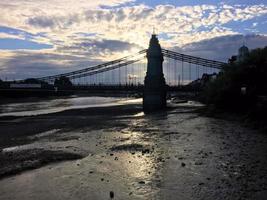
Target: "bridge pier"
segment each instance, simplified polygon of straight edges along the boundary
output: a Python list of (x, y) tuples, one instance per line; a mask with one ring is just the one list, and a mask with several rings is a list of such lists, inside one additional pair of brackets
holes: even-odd
[(166, 107), (166, 84), (163, 72), (163, 68), (162, 65), (164, 60), (162, 50), (157, 37), (154, 33), (150, 41), (149, 48), (147, 52), (147, 58), (148, 62), (147, 67), (147, 71), (144, 83), (143, 102), (143, 108), (144, 112), (151, 112), (163, 109)]

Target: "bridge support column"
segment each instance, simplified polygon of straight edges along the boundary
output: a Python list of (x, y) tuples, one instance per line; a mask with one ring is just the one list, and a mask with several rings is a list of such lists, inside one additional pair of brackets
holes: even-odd
[(166, 84), (163, 72), (163, 68), (162, 65), (164, 60), (163, 57), (162, 50), (157, 37), (154, 33), (151, 38), (149, 48), (147, 52), (147, 56), (148, 62), (147, 67), (147, 71), (145, 79), (144, 89), (143, 96), (143, 108), (144, 112), (151, 112), (163, 109), (166, 107)]

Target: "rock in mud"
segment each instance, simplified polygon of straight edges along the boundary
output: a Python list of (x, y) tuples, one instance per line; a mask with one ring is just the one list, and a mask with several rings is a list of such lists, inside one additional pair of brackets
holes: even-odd
[(147, 152), (145, 153), (149, 152), (149, 149), (145, 147), (141, 144), (138, 144), (134, 143), (132, 144), (124, 144), (116, 146), (114, 146), (109, 150), (114, 151), (129, 151), (133, 153), (138, 151), (141, 152)]
[(113, 199), (114, 197), (115, 196), (113, 191), (110, 191), (110, 198)]
[(139, 181), (139, 184), (145, 184), (145, 181)]
[(6, 152), (1, 152), (0, 155), (0, 161), (1, 159), (0, 168), (0, 178), (6, 177), (7, 176), (14, 175), (23, 171), (31, 169), (35, 169), (41, 167), (50, 163), (69, 160), (73, 160), (80, 159), (84, 157), (84, 155), (73, 153), (61, 151), (56, 151), (40, 149), (29, 149), (25, 150)]

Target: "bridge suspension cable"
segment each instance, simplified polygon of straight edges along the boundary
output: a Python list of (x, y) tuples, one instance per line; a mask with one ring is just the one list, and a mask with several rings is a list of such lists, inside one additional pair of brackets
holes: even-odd
[[(85, 84), (85, 77), (93, 76), (90, 80), (90, 84), (98, 82), (108, 82), (112, 82), (117, 81), (114, 79), (118, 79), (119, 86), (121, 83), (121, 78), (125, 79), (125, 83), (128, 84), (128, 79), (134, 79), (129, 81), (135, 84), (136, 80), (135, 76), (136, 72), (133, 66), (140, 66), (140, 73), (145, 72), (146, 66), (142, 66), (134, 64), (145, 58), (147, 50), (145, 49), (132, 55), (124, 57), (123, 58), (108, 62), (94, 66), (79, 70), (60, 74), (38, 78), (38, 80), (47, 81), (52, 81), (61, 77), (67, 77), (73, 80), (81, 78), (84, 78), (80, 80)], [(199, 70), (200, 70), (198, 66), (202, 66), (203, 70), (202, 71), (206, 70), (208, 72), (207, 68), (216, 69), (221, 69), (226, 63), (221, 62), (202, 58), (179, 53), (170, 50), (162, 49), (163, 56), (167, 58), (166, 68), (165, 70), (168, 80), (169, 84), (180, 84), (184, 82), (185, 78), (189, 79), (185, 81), (191, 80), (192, 72), (192, 68), (191, 64), (196, 66), (195, 76), (199, 78)], [(178, 69), (177, 62), (181, 62), (181, 71), (177, 71)], [(184, 62), (189, 63), (187, 71), (185, 69)], [(171, 58), (174, 62), (174, 66), (171, 66)], [(115, 72), (119, 72), (118, 76), (115, 77)], [(185, 77), (185, 71), (189, 75)], [(121, 70), (122, 67), (125, 67), (125, 69)], [(123, 76), (122, 72), (125, 72), (124, 76)], [(141, 74), (140, 77), (144, 77)], [(131, 76), (133, 77), (128, 77), (128, 75)]]
[[(133, 55), (127, 56), (120, 59), (119, 59), (105, 63), (91, 67), (79, 70), (66, 73), (59, 74), (57, 75), (49, 76), (38, 78), (38, 80), (42, 80), (44, 81), (49, 80), (53, 80), (64, 76), (65, 77), (70, 77), (68, 78), (74, 77), (78, 77), (76, 78), (84, 77), (80, 74), (91, 74), (87, 72), (90, 72), (104, 68), (114, 65), (118, 66), (126, 66), (124, 65), (120, 65), (121, 62), (122, 63), (123, 62), (128, 63), (127, 60), (132, 59), (135, 57), (145, 54), (147, 50), (143, 50)], [(118, 63), (120, 64), (118, 65), (115, 64), (119, 64)], [(131, 62), (130, 64), (132, 64)]]
[(87, 76), (90, 76), (105, 72), (114, 70), (115, 69), (121, 68), (121, 67), (129, 65), (137, 62), (143, 59), (145, 56), (142, 57), (134, 60), (132, 60), (122, 63), (120, 63), (116, 65), (110, 66), (112, 67), (108, 67), (101, 69), (100, 69), (96, 71), (89, 71), (85, 73), (72, 75), (73, 76), (67, 76), (71, 79), (75, 79)]
[(162, 49), (162, 52), (164, 56), (170, 58), (184, 62), (190, 63), (193, 64), (200, 65), (204, 67), (216, 68), (217, 69), (222, 69), (223, 65), (227, 64), (226, 63), (218, 61), (211, 60), (198, 57), (188, 55), (179, 53), (172, 51), (164, 49)]

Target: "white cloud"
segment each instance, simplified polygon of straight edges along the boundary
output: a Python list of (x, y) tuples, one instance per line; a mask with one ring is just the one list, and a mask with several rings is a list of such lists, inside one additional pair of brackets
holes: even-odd
[[(62, 0), (34, 1), (26, 0), (10, 1), (4, 0), (0, 2), (0, 7), (3, 13), (0, 22), (1, 25), (17, 28), (34, 33), (45, 32), (47, 37), (38, 37), (38, 39), (57, 45), (72, 45), (71, 37), (77, 37), (76, 32), (91, 33), (96, 33), (95, 39), (113, 39), (125, 41), (145, 47), (150, 33), (155, 25), (159, 33), (171, 33), (176, 35), (180, 40), (179, 36), (183, 36), (183, 41), (170, 41), (169, 45), (175, 42), (182, 44), (195, 41), (191, 34), (197, 32), (198, 36), (194, 37), (198, 41), (202, 35), (205, 40), (205, 34), (200, 34), (199, 29), (210, 28), (205, 31), (208, 35), (211, 31), (216, 37), (218, 34), (223, 35), (221, 30), (225, 30), (224, 25), (231, 21), (241, 21), (262, 15), (267, 14), (267, 6), (262, 5), (254, 6), (236, 6), (220, 5), (216, 6), (212, 5), (190, 6), (177, 7), (170, 5), (160, 5), (154, 8), (149, 7), (145, 5), (130, 6), (117, 8), (103, 9), (98, 8), (102, 4), (113, 6), (133, 1), (131, 0), (115, 0), (105, 1), (97, 0), (93, 1), (77, 0)], [(226, 35), (230, 31), (224, 31)]]
[(3, 33), (0, 32), (0, 39), (25, 39), (25, 36), (23, 35), (16, 35), (5, 33), (1, 32)]

